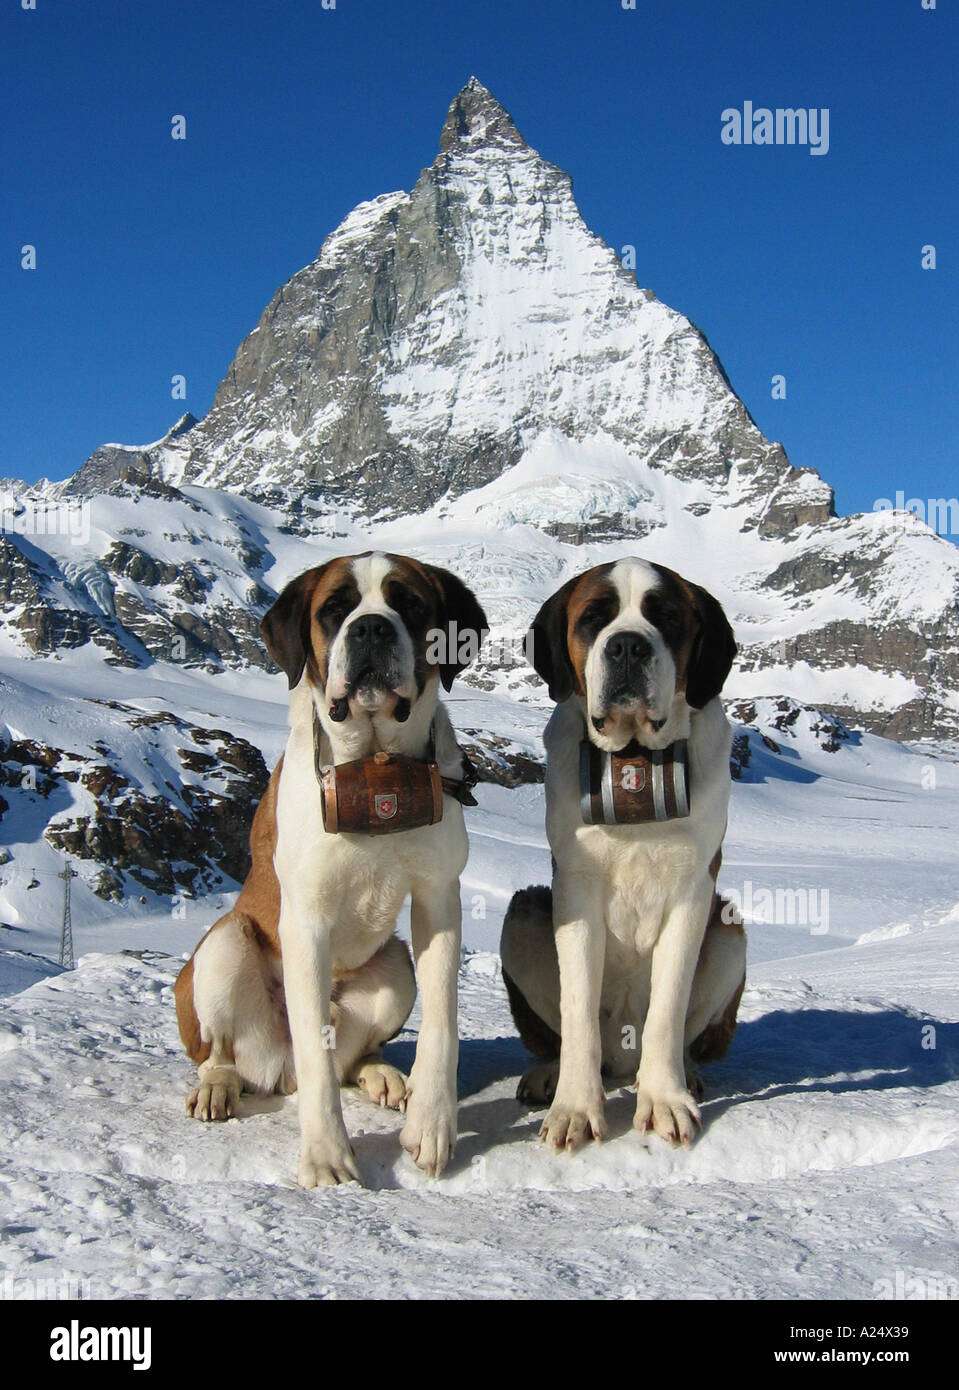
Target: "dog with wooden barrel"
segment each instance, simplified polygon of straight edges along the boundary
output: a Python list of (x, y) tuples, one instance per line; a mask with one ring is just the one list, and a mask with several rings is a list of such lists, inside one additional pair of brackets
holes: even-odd
[(503, 974), (518, 1031), (537, 1061), (520, 1080), (519, 1098), (548, 1106), (541, 1137), (555, 1148), (571, 1150), (606, 1135), (604, 1085), (637, 1084), (635, 1126), (673, 1143), (690, 1144), (700, 1123), (698, 1064), (722, 1056), (732, 1038), (745, 976), (745, 939), (739, 915), (715, 890), (729, 803), (731, 730), (718, 698), (736, 650), (730, 625), (713, 595), (663, 566), (628, 557), (573, 577), (542, 606), (531, 627), (532, 660), (557, 706), (547, 726), (546, 829), (553, 856), (553, 885), (527, 888), (514, 895), (504, 921), (501, 949)]
[[(251, 838), (252, 866), (234, 907), (211, 928), (179, 975), (175, 990), (181, 1038), (199, 1073), (187, 1101), (188, 1113), (201, 1121), (225, 1120), (236, 1112), (241, 1091), (298, 1093), (301, 1144), (298, 1177), (305, 1188), (362, 1179), (343, 1120), (339, 1087), (355, 1083), (374, 1102), (406, 1111), (400, 1142), (423, 1172), (437, 1176), (449, 1161), (456, 1140), (457, 974), (460, 958), (460, 877), (469, 853), (462, 806), (475, 804), (470, 790), (475, 778), (438, 696), (475, 655), (488, 625), (474, 594), (449, 571), (404, 556), (371, 552), (328, 561), (289, 582), (263, 620), (262, 633), (291, 690), (288, 744), (254, 816)], [(410, 1078), (382, 1060), (381, 1046), (402, 1028), (415, 1001), (416, 981), (409, 951), (393, 932), (407, 894), (423, 1017)]]

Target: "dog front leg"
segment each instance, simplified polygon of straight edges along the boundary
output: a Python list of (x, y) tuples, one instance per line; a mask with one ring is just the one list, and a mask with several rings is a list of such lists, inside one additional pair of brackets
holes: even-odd
[(334, 1065), (335, 1034), (331, 1026), (332, 973), (329, 928), (320, 914), (303, 906), (288, 905), (285, 895), (279, 922), (286, 1002), (296, 1071), (301, 1142), (298, 1181), (305, 1188), (362, 1180), (343, 1122), (339, 1087)]
[(652, 1130), (670, 1143), (688, 1146), (701, 1126), (700, 1111), (686, 1084), (684, 1061), (684, 1034), (692, 984), (705, 930), (712, 892), (711, 882), (692, 898), (675, 906), (668, 915), (652, 952), (650, 1002), (642, 1034), (641, 1056), (637, 1077), (637, 1105), (633, 1126), (641, 1131)]
[(605, 931), (600, 894), (589, 878), (578, 875), (565, 880), (558, 875), (553, 884), (554, 930), (560, 978), (561, 1047), (559, 1076), (552, 1104), (543, 1123), (540, 1138), (556, 1149), (574, 1150), (591, 1137), (600, 1142), (609, 1132), (604, 1117), (605, 1098), (601, 1074), (600, 1000), (605, 956)]
[(457, 975), (460, 961), (461, 907), (458, 880), (435, 892), (413, 893), (411, 908), (411, 932), (422, 1006), (422, 1019), (410, 1081), (405, 1122), (399, 1141), (419, 1168), (434, 1178), (442, 1172), (453, 1153), (456, 1140), (456, 1077), (458, 1054), (457, 1011)]

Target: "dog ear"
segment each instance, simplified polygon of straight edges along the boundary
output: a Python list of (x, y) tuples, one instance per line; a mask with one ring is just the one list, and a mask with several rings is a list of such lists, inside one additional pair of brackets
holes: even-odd
[(489, 630), (488, 620), (475, 595), (463, 582), (448, 570), (432, 565), (423, 565), (440, 595), (438, 625), (442, 632), (442, 648), (443, 658), (437, 663), (444, 690), (449, 691), (456, 676), (470, 665), (478, 654), (481, 645)]
[(294, 688), (300, 680), (310, 652), (310, 603), (317, 584), (327, 565), (306, 571), (288, 583), (261, 621), (260, 630), (270, 656), (287, 676), (290, 689)]
[(559, 704), (569, 698), (578, 683), (569, 652), (567, 640), (568, 616), (568, 603), (579, 576), (567, 582), (543, 604), (533, 621), (528, 634), (528, 645), (531, 649), (531, 662), (538, 675), (547, 684), (550, 698)]
[(701, 626), (695, 638), (688, 666), (685, 698), (689, 707), (701, 709), (719, 694), (730, 671), (737, 647), (731, 627), (719, 602), (704, 589), (697, 585), (690, 585)]

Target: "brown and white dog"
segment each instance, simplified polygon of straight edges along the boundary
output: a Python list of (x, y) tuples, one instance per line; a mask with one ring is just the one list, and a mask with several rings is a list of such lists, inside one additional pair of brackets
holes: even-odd
[[(519, 1098), (550, 1105), (540, 1136), (558, 1150), (606, 1137), (604, 1082), (638, 1084), (634, 1127), (688, 1145), (700, 1123), (694, 1062), (722, 1056), (732, 1036), (745, 976), (745, 940), (740, 920), (714, 891), (727, 819), (731, 732), (718, 697), (736, 651), (731, 628), (715, 598), (665, 567), (630, 558), (594, 568), (566, 583), (540, 610), (531, 628), (533, 664), (558, 704), (547, 726), (546, 824), (554, 863), (552, 888), (530, 888), (514, 895), (504, 923), (500, 955), (515, 1022), (528, 1049), (543, 1060), (520, 1081)], [(601, 749), (614, 753), (633, 741), (653, 751), (686, 739), (691, 809), (687, 817), (639, 824), (585, 824), (580, 806), (579, 746), (586, 737)]]
[[(469, 852), (461, 803), (447, 794), (439, 822), (388, 835), (332, 834), (324, 829), (314, 757), (314, 715), (318, 721), (322, 764), (340, 764), (380, 750), (423, 759), (433, 743), (440, 774), (454, 780), (462, 777), (463, 759), (438, 694), (475, 655), (488, 624), (471, 591), (444, 569), (392, 554), (368, 553), (330, 561), (299, 576), (285, 588), (261, 624), (268, 650), (287, 676), (291, 692), (289, 742), (254, 816), (251, 838), (252, 866), (234, 907), (210, 929), (177, 979), (176, 1000), (181, 1037), (200, 1074), (186, 1107), (198, 1120), (224, 1120), (234, 1113), (241, 1090), (290, 1093), (297, 1088), (301, 1142), (298, 1178), (304, 1187), (361, 1179), (340, 1110), (339, 1086), (357, 1083), (373, 1101), (406, 1110), (400, 1142), (423, 1171), (438, 1176), (452, 1155), (456, 1136), (456, 978), (460, 954), (460, 877)], [(381, 1060), (381, 1045), (401, 1029), (415, 1001), (415, 980), (408, 950), (393, 933), (406, 894), (411, 895), (411, 930), (424, 1014), (410, 1080)]]

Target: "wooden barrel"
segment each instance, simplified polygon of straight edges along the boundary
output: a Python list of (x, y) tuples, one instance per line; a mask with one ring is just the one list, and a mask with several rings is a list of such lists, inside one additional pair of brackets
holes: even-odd
[(619, 753), (609, 753), (599, 748), (587, 738), (580, 743), (580, 787), (582, 816), (587, 824), (633, 824), (664, 821), (687, 816), (689, 812), (689, 790), (686, 740), (678, 740), (663, 750), (650, 750), (633, 743)]
[(433, 824), (441, 820), (443, 812), (443, 792), (437, 764), (402, 755), (378, 752), (359, 759), (322, 769), (321, 794), (324, 829), (330, 833), (387, 834)]

